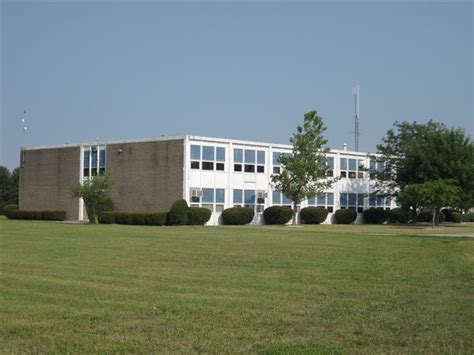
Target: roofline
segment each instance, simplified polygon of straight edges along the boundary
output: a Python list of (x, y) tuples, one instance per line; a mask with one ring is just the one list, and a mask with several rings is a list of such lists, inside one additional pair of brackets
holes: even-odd
[[(190, 135), (180, 136), (158, 137), (136, 139), (114, 140), (101, 140), (78, 143), (68, 143), (56, 145), (43, 145), (24, 147), (20, 149), (27, 150), (54, 149), (63, 148), (69, 148), (85, 146), (99, 145), (125, 144), (130, 143), (140, 143), (160, 141), (181, 140), (189, 139), (194, 140), (213, 142), (228, 144), (236, 144), (252, 146), (269, 147), (283, 149), (292, 149), (292, 145), (277, 143), (259, 142), (246, 140), (222, 138), (210, 137)], [(352, 155), (364, 157), (374, 153), (366, 152), (359, 152), (347, 150), (330, 149), (330, 153)]]

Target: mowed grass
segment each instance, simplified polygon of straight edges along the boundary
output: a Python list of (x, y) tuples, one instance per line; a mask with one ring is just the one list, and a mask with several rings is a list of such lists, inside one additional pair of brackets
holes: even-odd
[(51, 222), (1, 220), (1, 353), (34, 352), (87, 352), (250, 353), (360, 353), (441, 352), (474, 353), (474, 238), (460, 237), (474, 234), (474, 226), (451, 225), (432, 230), (428, 226), (406, 227), (385, 226), (245, 227), (149, 227), (106, 225), (79, 225)]

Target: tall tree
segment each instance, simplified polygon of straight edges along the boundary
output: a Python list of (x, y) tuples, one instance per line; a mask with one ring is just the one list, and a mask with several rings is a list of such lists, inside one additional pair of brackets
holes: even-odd
[(113, 184), (110, 173), (104, 173), (106, 174), (94, 176), (92, 179), (85, 180), (82, 184), (77, 185), (72, 188), (72, 193), (74, 197), (83, 198), (87, 213), (89, 218), (89, 222), (94, 224), (98, 223), (98, 216), (104, 209), (110, 200), (110, 191)]
[(473, 200), (474, 188), (474, 144), (471, 138), (467, 136), (464, 130), (457, 128), (449, 128), (442, 123), (430, 121), (425, 124), (414, 122), (394, 122), (394, 128), (390, 129), (377, 147), (382, 159), (385, 163), (385, 170), (377, 174), (380, 189), (389, 190), (402, 202), (414, 201), (413, 195), (403, 194), (404, 189), (410, 185), (427, 183), (441, 180), (448, 181), (459, 188), (457, 195), (457, 201), (464, 201), (464, 208), (469, 208)]
[(303, 126), (298, 126), (296, 131), (290, 139), (293, 146), (292, 154), (287, 156), (281, 154), (280, 161), (283, 169), (280, 174), (272, 176), (272, 184), (274, 189), (282, 193), (293, 201), (293, 213), (292, 224), (296, 224), (296, 215), (297, 205), (307, 198), (311, 198), (321, 194), (332, 185), (334, 179), (327, 177), (327, 173), (330, 169), (327, 162), (326, 155), (330, 150), (325, 147), (327, 140), (322, 136), (326, 128), (321, 117), (317, 115), (317, 111), (312, 111), (305, 114)]
[(2, 212), (5, 205), (15, 204), (16, 205), (18, 204), (19, 184), (19, 168), (15, 168), (11, 173), (9, 169), (3, 166), (0, 166), (0, 213)]

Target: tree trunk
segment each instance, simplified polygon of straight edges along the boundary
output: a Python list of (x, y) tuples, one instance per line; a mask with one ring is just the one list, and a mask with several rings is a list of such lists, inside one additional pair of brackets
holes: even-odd
[(297, 202), (295, 201), (293, 201), (293, 210), (292, 225), (296, 225), (296, 216)]
[(435, 228), (437, 216), (437, 208), (433, 208), (432, 226), (433, 230)]

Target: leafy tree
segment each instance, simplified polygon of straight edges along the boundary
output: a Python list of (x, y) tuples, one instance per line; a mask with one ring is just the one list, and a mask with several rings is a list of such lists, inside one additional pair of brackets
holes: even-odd
[(90, 223), (98, 224), (98, 216), (107, 206), (110, 202), (110, 192), (113, 182), (110, 173), (106, 173), (84, 181), (83, 184), (78, 184), (72, 188), (72, 193), (74, 197), (83, 198)]
[(439, 224), (439, 215), (441, 207), (455, 204), (460, 191), (459, 187), (445, 180), (437, 180), (435, 181), (431, 181), (424, 183), (407, 185), (400, 193), (400, 197), (403, 199), (407, 194), (411, 198), (415, 197), (423, 207), (429, 207), (433, 209), (432, 228)]
[(323, 137), (323, 133), (326, 129), (320, 116), (318, 116), (316, 111), (312, 111), (305, 114), (303, 126), (298, 126), (290, 141), (293, 145), (292, 155), (287, 156), (281, 155), (280, 160), (283, 170), (280, 174), (272, 176), (272, 182), (273, 188), (282, 193), (293, 201), (293, 212), (292, 225), (296, 224), (296, 209), (298, 204), (305, 199), (314, 197), (321, 194), (332, 185), (334, 179), (327, 178), (327, 173), (330, 169), (327, 163), (326, 155), (330, 150), (324, 146), (327, 144), (327, 140)]
[(3, 206), (13, 204), (18, 205), (19, 178), (19, 168), (15, 168), (11, 173), (9, 169), (3, 166), (0, 166), (0, 214), (3, 210)]
[(382, 155), (381, 160), (385, 161), (385, 170), (376, 175), (379, 181), (378, 188), (383, 190), (392, 192), (402, 204), (409, 205), (415, 208), (422, 205), (418, 196), (402, 193), (406, 187), (415, 184), (421, 184), (443, 180), (459, 188), (457, 195), (457, 203), (465, 209), (472, 207), (474, 203), (474, 144), (470, 137), (466, 136), (465, 131), (461, 129), (449, 128), (442, 123), (430, 121), (424, 125), (416, 122), (394, 122), (394, 128), (389, 130), (378, 146), (378, 152)]

